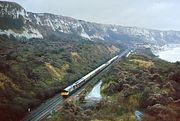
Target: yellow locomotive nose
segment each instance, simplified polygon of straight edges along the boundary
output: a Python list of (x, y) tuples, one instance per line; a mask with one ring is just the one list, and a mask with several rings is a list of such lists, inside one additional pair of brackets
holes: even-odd
[(67, 97), (69, 94), (69, 92), (62, 92), (59, 94), (63, 97)]

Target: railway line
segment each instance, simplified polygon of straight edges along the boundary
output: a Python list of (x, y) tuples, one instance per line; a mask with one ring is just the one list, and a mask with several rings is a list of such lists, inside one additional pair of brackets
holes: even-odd
[[(81, 92), (84, 88), (89, 82), (89, 80), (87, 80), (87, 82), (83, 84), (74, 91), (73, 92), (68, 98), (64, 98), (59, 94), (56, 95), (52, 98), (48, 100), (44, 103), (42, 104), (36, 109), (28, 114), (22, 121), (38, 121), (43, 119), (49, 115), (54, 111), (56, 110), (58, 106), (63, 105), (63, 104), (67, 99), (76, 95)], [(130, 52), (130, 49), (127, 49), (121, 53), (120, 54), (114, 57), (114, 58), (116, 57), (116, 60), (115, 58), (111, 63), (111, 61), (113, 58), (111, 59), (107, 62), (106, 61), (106, 65), (108, 63), (110, 64), (108, 65), (101, 70), (101, 71), (105, 69), (105, 68), (109, 66), (116, 61), (124, 56), (129, 52)], [(94, 70), (94, 71), (98, 69), (99, 67)], [(93, 71), (89, 73), (89, 74), (94, 72)], [(92, 76), (96, 76), (98, 73), (95, 75)], [(102, 65), (101, 65), (102, 67), (104, 66)], [(74, 84), (73, 82), (72, 86)], [(87, 77), (88, 73), (86, 76)]]

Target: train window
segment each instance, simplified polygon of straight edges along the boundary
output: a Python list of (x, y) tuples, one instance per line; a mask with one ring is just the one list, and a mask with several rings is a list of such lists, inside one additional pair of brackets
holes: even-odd
[(74, 85), (73, 87), (75, 90), (76, 86), (76, 85)]

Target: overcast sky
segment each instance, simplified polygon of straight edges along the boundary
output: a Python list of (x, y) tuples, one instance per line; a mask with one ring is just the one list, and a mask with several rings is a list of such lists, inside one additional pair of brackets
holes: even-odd
[(8, 1), (13, 1), (18, 3), (24, 7), (27, 11), (36, 12), (46, 12), (61, 15), (73, 17), (79, 19), (101, 23), (111, 24), (115, 24), (125, 26), (134, 26), (148, 28), (166, 30), (180, 30), (180, 0), (5, 0)]

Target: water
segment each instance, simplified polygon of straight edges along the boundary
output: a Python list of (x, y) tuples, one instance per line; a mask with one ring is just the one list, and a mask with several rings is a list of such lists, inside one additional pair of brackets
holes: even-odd
[(101, 93), (100, 95), (100, 90), (102, 83), (102, 81), (101, 81), (95, 85), (91, 91), (85, 98), (86, 102), (97, 102), (101, 100), (102, 98)]
[(180, 61), (180, 45), (179, 47), (169, 48), (165, 50), (157, 52), (157, 54), (159, 57), (160, 58), (167, 61), (172, 62)]

